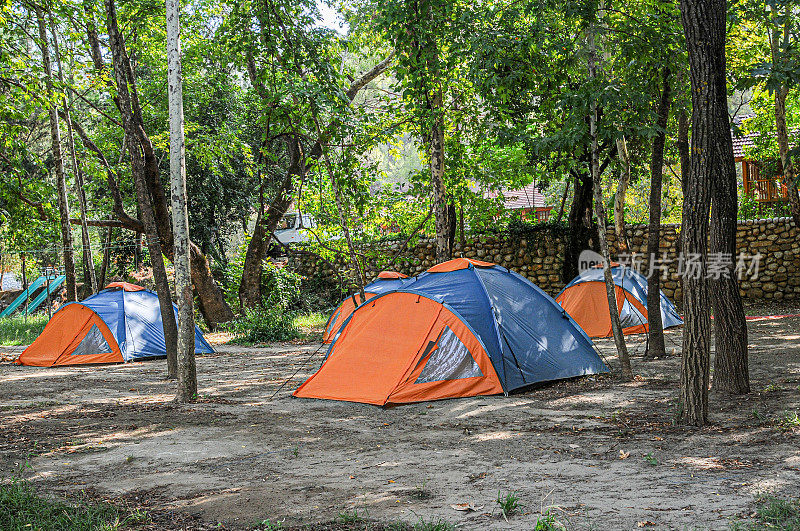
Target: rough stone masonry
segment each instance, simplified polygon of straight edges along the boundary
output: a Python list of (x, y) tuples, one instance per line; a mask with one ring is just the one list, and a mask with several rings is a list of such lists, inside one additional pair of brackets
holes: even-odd
[[(760, 255), (757, 278), (746, 274), (740, 284), (742, 296), (749, 299), (800, 299), (800, 232), (791, 219), (785, 218), (740, 221), (737, 232), (737, 252), (749, 257)], [(564, 287), (561, 276), (566, 236), (546, 231), (528, 233), (524, 235), (508, 233), (470, 235), (464, 246), (456, 242), (452, 256), (472, 258), (492, 262), (515, 271), (526, 277), (554, 297)], [(669, 267), (666, 280), (662, 280), (662, 291), (675, 302), (680, 301), (681, 293), (678, 271), (678, 245), (680, 224), (661, 225), (661, 251)], [(435, 264), (435, 247), (432, 239), (421, 239), (417, 244), (401, 254), (393, 268), (411, 276), (421, 273)], [(308, 277), (319, 276), (334, 282), (338, 276), (329, 265), (309, 255), (303, 254), (292, 258), (290, 265), (299, 273)], [(631, 252), (643, 257), (642, 273), (647, 275), (649, 266), (646, 256), (648, 226), (643, 224), (626, 226)], [(378, 243), (378, 248), (387, 256), (393, 255), (399, 248), (400, 242)], [(613, 256), (617, 257), (617, 240), (613, 227), (609, 225), (609, 241)], [(374, 278), (379, 270), (367, 266), (368, 281)], [(336, 263), (340, 274), (347, 274), (344, 264)]]

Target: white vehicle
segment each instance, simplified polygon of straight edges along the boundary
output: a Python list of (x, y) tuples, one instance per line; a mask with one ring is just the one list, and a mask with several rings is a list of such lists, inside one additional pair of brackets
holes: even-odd
[(315, 219), (309, 214), (301, 214), (297, 212), (285, 214), (275, 230), (275, 235), (280, 242), (284, 244), (302, 242), (311, 240), (314, 237), (305, 229), (312, 228), (316, 228), (317, 225)]

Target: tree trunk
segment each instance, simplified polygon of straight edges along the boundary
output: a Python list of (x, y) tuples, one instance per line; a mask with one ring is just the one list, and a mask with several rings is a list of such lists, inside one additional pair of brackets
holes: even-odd
[(651, 161), (651, 179), (649, 201), (649, 220), (647, 254), (651, 265), (648, 280), (647, 302), (648, 324), (648, 345), (645, 357), (651, 359), (666, 356), (661, 309), (661, 301), (660, 288), (662, 272), (654, 266), (654, 261), (658, 259), (660, 247), (660, 231), (662, 211), (661, 205), (662, 193), (662, 183), (664, 160), (664, 151), (666, 139), (666, 129), (668, 122), (671, 104), (671, 73), (669, 67), (665, 67), (663, 71), (663, 83), (661, 97), (657, 111), (657, 125), (659, 129), (653, 141)]
[(137, 136), (135, 123), (124, 58), (125, 53), (125, 45), (117, 24), (115, 0), (105, 0), (109, 38), (109, 46), (113, 55), (113, 70), (117, 88), (118, 105), (126, 134), (129, 138), (127, 145), (131, 160), (132, 174), (135, 186), (137, 199), (145, 232), (161, 314), (167, 355), (168, 378), (172, 379), (177, 376), (177, 326), (162, 251), (161, 241), (151, 195), (146, 176), (145, 157), (140, 143), (136, 141)]
[[(77, 301), (76, 279), (72, 238), (66, 180), (61, 145), (58, 112), (55, 106), (51, 102), (48, 107), (53, 157), (57, 181), (57, 193), (60, 218), (61, 236), (63, 250), (64, 272), (66, 279), (67, 301)], [(36, 6), (35, 10), (37, 18), (40, 43), (45, 74), (45, 82), (48, 99), (52, 100), (54, 92), (49, 46), (43, 13), (40, 7)]]
[(568, 284), (578, 273), (578, 263), (580, 252), (588, 248), (591, 231), (591, 221), (593, 210), (592, 202), (593, 192), (593, 183), (590, 175), (576, 171), (572, 174), (574, 181), (574, 193), (568, 219), (568, 228), (567, 241), (565, 247), (565, 257), (562, 268), (562, 281)]
[[(84, 282), (89, 288), (91, 295), (98, 291), (90, 240), (88, 231), (86, 211), (86, 198), (83, 172), (78, 160), (75, 146), (70, 109), (72, 105), (72, 97), (71, 92), (67, 91), (67, 97), (62, 98), (63, 115), (67, 128), (67, 144), (71, 159), (71, 167), (75, 181), (75, 191), (78, 198), (81, 226), (82, 261)], [(52, 12), (48, 12), (53, 43), (54, 55), (59, 81), (64, 85), (64, 76), (61, 61), (58, 39)]]
[[(622, 379), (629, 380), (633, 379), (632, 369), (619, 317), (619, 311), (616, 298), (616, 288), (612, 277), (610, 255), (607, 237), (607, 224), (602, 189), (601, 174), (599, 160), (599, 148), (597, 128), (598, 113), (596, 100), (592, 99), (590, 103), (589, 122), (589, 132), (591, 141), (590, 164), (595, 210), (597, 218), (599, 242), (604, 261), (604, 277), (613, 335), (621, 365)], [(589, 77), (593, 80), (596, 76), (596, 55), (594, 29), (589, 28), (589, 58), (588, 63)]]
[[(792, 217), (796, 227), (800, 228), (800, 195), (798, 195), (798, 188), (797, 177), (791, 156), (786, 119), (786, 100), (790, 87), (782, 84), (775, 92), (775, 110), (776, 134), (783, 171), (783, 182), (786, 186)], [(782, 39), (785, 43), (790, 43), (790, 33), (793, 22), (792, 8), (787, 5), (784, 15), (783, 33), (777, 19), (779, 14), (776, 10), (772, 15), (774, 27), (770, 40), (770, 48), (773, 67), (780, 61), (780, 43)]]
[(450, 221), (447, 208), (447, 198), (444, 180), (444, 111), (441, 90), (437, 85), (432, 89), (430, 110), (432, 114), (432, 124), (430, 134), (430, 164), (432, 191), (432, 200), (434, 207), (434, 212), (436, 240), (436, 261), (440, 263), (451, 259), (451, 250), (449, 245)]
[(792, 217), (796, 227), (800, 228), (800, 195), (798, 195), (798, 188), (797, 177), (794, 164), (791, 157), (786, 120), (786, 108), (785, 104), (789, 89), (787, 86), (781, 86), (775, 93), (775, 110), (777, 138), (783, 171), (783, 182), (786, 186)]
[(692, 101), (692, 118), (691, 163), (684, 194), (682, 228), (682, 250), (685, 261), (699, 262), (697, 270), (684, 268), (684, 290), (683, 297), (685, 321), (682, 354), (680, 388), (680, 415), (682, 424), (701, 426), (708, 422), (708, 409), (710, 329), (709, 298), (707, 276), (707, 251), (711, 191), (715, 171), (723, 164), (724, 148), (717, 143), (729, 130), (725, 74), (726, 0), (680, 0), (680, 7), (690, 66)]
[[(129, 144), (137, 144), (141, 150), (143, 176), (149, 192), (151, 205), (164, 254), (171, 260), (174, 256), (174, 249), (171, 218), (159, 173), (158, 162), (151, 142), (145, 131), (135, 80), (123, 38), (118, 27), (115, 0), (105, 0), (109, 38), (109, 47), (112, 51), (114, 71), (118, 89), (117, 104), (124, 118), (123, 123)], [(202, 253), (197, 246), (190, 242), (192, 271), (192, 281), (197, 291), (199, 302), (199, 308), (209, 327), (214, 330), (220, 323), (232, 320), (234, 316), (212, 274), (208, 260)], [(124, 98), (119, 92), (124, 92)]]
[(175, 283), (178, 309), (178, 338), (177, 345), (178, 387), (176, 399), (180, 402), (188, 402), (194, 400), (197, 394), (197, 385), (195, 356), (195, 330), (191, 276), (189, 226), (187, 199), (185, 156), (183, 102), (182, 95), (182, 75), (180, 37), (180, 0), (166, 0), (166, 11), (168, 72), (168, 89), (170, 132), (170, 170), (171, 198), (174, 244)]
[(626, 193), (630, 183), (631, 175), (631, 166), (630, 159), (627, 148), (627, 143), (624, 137), (616, 140), (618, 154), (623, 167), (615, 196), (614, 207), (614, 212), (615, 230), (617, 238), (618, 252), (628, 252), (630, 247), (625, 227), (625, 219), (624, 214)]
[[(712, 169), (712, 195), (710, 251), (717, 262), (714, 274), (710, 275), (710, 297), (714, 312), (715, 351), (713, 389), (719, 392), (736, 395), (750, 392), (748, 360), (748, 330), (735, 267), (738, 203), (738, 187), (731, 133), (726, 114), (725, 128), (720, 118), (714, 136), (717, 159)], [(723, 50), (721, 73), (717, 82), (722, 88), (717, 87), (718, 106), (726, 105), (724, 54)]]
[(111, 244), (113, 227), (108, 227), (104, 243), (103, 250), (103, 259), (101, 267), (100, 277), (99, 284), (99, 289), (103, 289), (106, 285), (106, 278), (108, 270), (110, 259), (110, 246)]

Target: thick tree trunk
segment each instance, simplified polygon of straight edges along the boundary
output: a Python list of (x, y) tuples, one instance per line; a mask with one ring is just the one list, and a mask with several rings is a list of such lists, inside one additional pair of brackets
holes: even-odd
[[(58, 112), (55, 106), (51, 103), (48, 107), (53, 157), (57, 182), (57, 193), (63, 251), (64, 271), (66, 278), (67, 301), (77, 301), (77, 296), (75, 266), (66, 179), (62, 152)], [(52, 71), (49, 46), (44, 17), (42, 10), (37, 5), (35, 9), (37, 18), (40, 43), (45, 74), (45, 86), (50, 99), (52, 99), (54, 92)]]
[[(750, 390), (748, 360), (748, 332), (735, 267), (738, 203), (738, 187), (730, 126), (723, 127), (722, 120), (718, 118), (715, 133), (715, 152), (717, 156), (712, 171), (712, 195), (710, 251), (717, 262), (714, 274), (710, 275), (710, 297), (714, 312), (715, 352), (713, 387), (715, 391), (730, 394), (747, 394)], [(722, 88), (717, 87), (718, 106), (723, 106), (725, 101), (725, 85), (724, 52), (722, 58), (723, 65), (721, 77), (717, 82)]]
[(166, 11), (168, 72), (168, 92), (170, 127), (170, 170), (171, 198), (174, 244), (175, 283), (178, 309), (178, 339), (177, 343), (178, 387), (176, 399), (181, 402), (188, 402), (194, 400), (197, 394), (197, 384), (195, 358), (195, 330), (191, 276), (189, 226), (187, 201), (182, 83), (180, 33), (180, 0), (166, 0)]
[(734, 270), (736, 247), (737, 215), (737, 183), (731, 147), (730, 173), (728, 183), (715, 183), (711, 216), (711, 232), (710, 249), (713, 255), (726, 262), (724, 271), (721, 276), (710, 280), (710, 296), (714, 311), (715, 350), (713, 388), (717, 392), (734, 395), (746, 394), (750, 392), (747, 342), (748, 338), (747, 326), (739, 288), (739, 283)]
[(661, 277), (661, 271), (653, 267), (654, 261), (659, 259), (660, 241), (662, 183), (664, 159), (664, 151), (666, 139), (666, 129), (669, 117), (671, 102), (671, 73), (669, 68), (665, 67), (663, 73), (663, 83), (661, 97), (657, 111), (657, 125), (659, 129), (653, 141), (651, 161), (651, 179), (649, 199), (649, 222), (647, 251), (648, 259), (651, 265), (648, 280), (647, 307), (648, 317), (648, 349), (644, 357), (651, 359), (666, 356), (661, 309), (660, 291)]
[(578, 273), (578, 261), (580, 252), (588, 248), (592, 229), (591, 221), (593, 213), (593, 183), (590, 175), (576, 171), (572, 175), (574, 182), (574, 193), (568, 219), (568, 233), (565, 248), (565, 257), (562, 268), (562, 281), (566, 283), (571, 281)]
[[(78, 198), (81, 226), (82, 261), (84, 282), (92, 294), (97, 293), (98, 289), (87, 223), (86, 208), (86, 198), (83, 172), (78, 160), (74, 141), (72, 121), (70, 111), (72, 104), (71, 92), (67, 91), (68, 97), (62, 98), (63, 111), (62, 115), (67, 127), (67, 144), (71, 159), (71, 167), (75, 182), (75, 191)], [(48, 12), (53, 43), (54, 55), (59, 81), (64, 85), (64, 75), (61, 62), (59, 43), (52, 12)]]
[(707, 273), (707, 250), (711, 193), (715, 171), (724, 164), (724, 146), (717, 141), (729, 131), (725, 73), (726, 0), (681, 0), (680, 6), (690, 65), (692, 96), (692, 131), (690, 172), (685, 186), (682, 227), (682, 241), (684, 264), (698, 264), (697, 270), (684, 267), (684, 287), (683, 300), (685, 320), (682, 355), (680, 389), (680, 411), (682, 424), (701, 426), (708, 422), (708, 404), (710, 345), (710, 321)]
[(616, 141), (619, 158), (622, 164), (622, 168), (620, 178), (615, 196), (614, 207), (614, 215), (615, 229), (617, 240), (618, 252), (628, 252), (630, 247), (625, 226), (625, 205), (626, 193), (630, 183), (631, 175), (631, 166), (630, 159), (627, 148), (627, 143), (624, 137)]
[(177, 326), (163, 256), (158, 224), (155, 214), (151, 195), (146, 176), (145, 157), (140, 143), (135, 140), (138, 136), (129, 87), (129, 80), (127, 74), (125, 44), (122, 36), (118, 29), (115, 0), (105, 0), (109, 38), (109, 44), (113, 57), (113, 70), (117, 88), (117, 98), (124, 129), (129, 141), (127, 143), (138, 204), (145, 232), (161, 314), (167, 354), (168, 378), (175, 378), (177, 374)]
[[(611, 262), (607, 236), (607, 221), (602, 191), (602, 184), (599, 157), (599, 147), (597, 127), (598, 113), (596, 100), (593, 99), (590, 104), (589, 121), (589, 133), (591, 141), (590, 162), (590, 169), (594, 199), (595, 211), (597, 219), (599, 242), (604, 261), (604, 277), (613, 335), (615, 342), (621, 366), (622, 377), (626, 380), (632, 380), (633, 376), (629, 357), (619, 317), (619, 310), (616, 298), (616, 289), (611, 270)], [(593, 80), (596, 76), (596, 54), (594, 30), (589, 28), (589, 58), (588, 63), (589, 77)]]

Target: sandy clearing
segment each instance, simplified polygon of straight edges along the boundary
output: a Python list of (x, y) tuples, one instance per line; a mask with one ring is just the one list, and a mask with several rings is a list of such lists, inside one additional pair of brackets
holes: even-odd
[[(356, 508), (381, 521), (442, 518), (468, 529), (530, 529), (542, 507), (557, 505), (562, 518), (576, 528), (634, 529), (638, 522), (651, 521), (661, 528), (727, 528), (731, 519), (750, 512), (755, 494), (766, 491), (797, 496), (800, 492), (800, 433), (780, 431), (776, 422), (786, 411), (800, 410), (800, 317), (749, 321), (753, 394), (732, 399), (712, 398), (712, 426), (699, 430), (673, 426), (679, 357), (651, 362), (633, 359), (639, 381), (624, 384), (611, 377), (585, 378), (550, 385), (518, 395), (461, 399), (383, 409), (367, 405), (291, 398), (288, 393), (319, 365), (319, 355), (304, 369), (301, 364), (318, 345), (274, 345), (267, 348), (219, 347), (219, 353), (198, 358), (201, 402), (187, 407), (172, 404), (171, 384), (163, 379), (164, 361), (152, 361), (125, 365), (44, 369), (0, 364), (0, 449), (4, 456), (0, 470), (6, 476), (31, 453), (28, 477), (54, 492), (90, 489), (109, 497), (134, 498), (147, 507), (187, 512), (206, 522), (222, 522), (229, 528), (245, 528), (267, 518), (292, 524), (330, 521), (343, 510)], [(519, 494), (526, 514), (503, 521), (494, 502), (499, 491)], [(457, 513), (449, 505), (466, 502), (484, 505), (484, 513)], [(612, 365), (617, 364), (610, 341), (598, 342)], [(298, 375), (272, 401), (268, 399), (298, 367)], [(668, 349), (681, 345), (679, 330), (668, 332)], [(633, 354), (643, 352), (642, 338), (631, 339)], [(419, 500), (420, 488), (432, 495)]]

